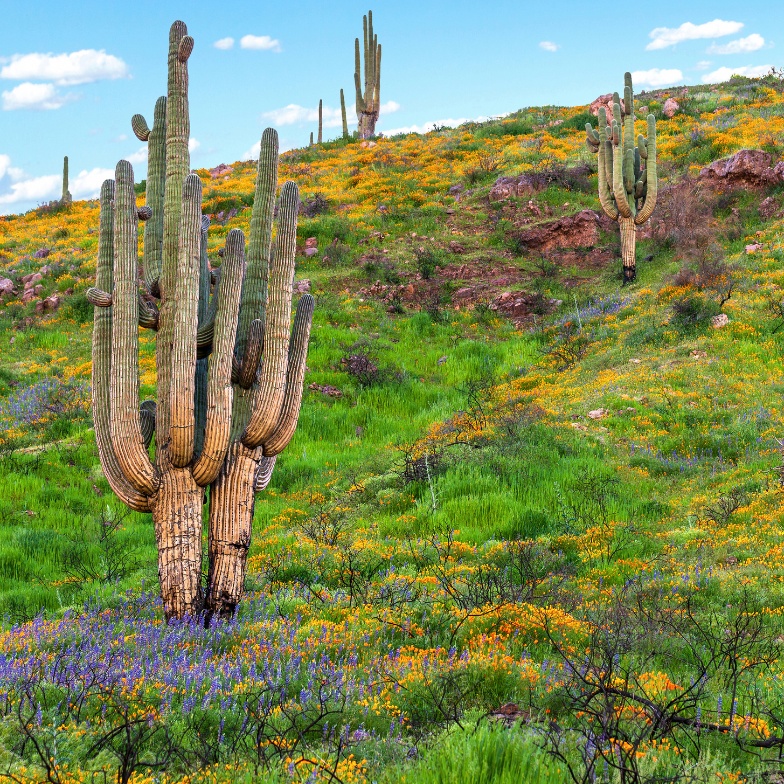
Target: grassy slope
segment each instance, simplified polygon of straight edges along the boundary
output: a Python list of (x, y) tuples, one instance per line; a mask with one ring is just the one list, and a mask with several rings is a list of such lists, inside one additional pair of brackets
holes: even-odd
[[(695, 569), (711, 572), (710, 594), (719, 606), (743, 583), (750, 586), (774, 618), (782, 605), (776, 436), (782, 432), (780, 368), (782, 335), (768, 312), (768, 296), (781, 284), (781, 220), (761, 222), (752, 199), (737, 198), (742, 230), (723, 240), (728, 258), (740, 264), (739, 286), (724, 307), (731, 324), (720, 330), (676, 325), (670, 305), (685, 293), (668, 282), (679, 265), (671, 248), (642, 241), (639, 285), (620, 291), (616, 269), (571, 268), (543, 277), (532, 258), (516, 255), (509, 234), (525, 205), (489, 203), (485, 195), (496, 176), (589, 160), (583, 148), (584, 109), (530, 109), (499, 122), (379, 142), (374, 148), (337, 142), (284, 155), (281, 179), (296, 178), (305, 198), (321, 192), (330, 202), (327, 213), (300, 221), (299, 238), (319, 237), (320, 256), (299, 260), (297, 277), (310, 279), (317, 306), (306, 384), (333, 385), (345, 393), (339, 399), (308, 391), (296, 437), (279, 462), (270, 490), (257, 506), (251, 589), (283, 591), (286, 614), (300, 613), (303, 640), (323, 623), (353, 624), (346, 645), (362, 633), (373, 636), (360, 666), (372, 671), (387, 646), (403, 647), (422, 683), (427, 680), (422, 658), (447, 642), (469, 651), (485, 685), (465, 703), (483, 711), (508, 700), (524, 701), (529, 676), (517, 658), (526, 651), (538, 662), (549, 655), (539, 627), (521, 608), (515, 619), (470, 617), (458, 630), (428, 633), (425, 615), (453, 611), (409, 606), (385, 616), (364, 593), (355, 597), (344, 583), (346, 553), (385, 558), (424, 587), (434, 582), (432, 566), (418, 562), (408, 549), (455, 529), (463, 564), (491, 563), (496, 541), (533, 538), (571, 555), (584, 606), (598, 602), (604, 589), (647, 573), (668, 585), (693, 579)], [(148, 517), (130, 514), (115, 537), (134, 562), (118, 584), (80, 584), (69, 561), (89, 559), (101, 572), (100, 515), (116, 505), (102, 476), (77, 389), (73, 404), (57, 405), (24, 428), (7, 406), (0, 491), (0, 615), (23, 620), (43, 607), (55, 614), (96, 591), (110, 604), (116, 591), (155, 581), (154, 540)], [(31, 255), (40, 247), (52, 248), (44, 291), (75, 289), (57, 315), (40, 320), (22, 303), (7, 303), (0, 325), (0, 394), (12, 401), (21, 388), (56, 374), (66, 385), (89, 381), (90, 310), (81, 299), (95, 268), (97, 204), (77, 203), (67, 212), (36, 211), (0, 220), (0, 263), (18, 277), (41, 266)], [(782, 139), (781, 96), (771, 88), (743, 81), (711, 92), (690, 91), (679, 116), (659, 123), (661, 167), (670, 179), (744, 146), (778, 150)], [(514, 269), (517, 289), (535, 290), (565, 303), (544, 328), (517, 327), (485, 310), (442, 306), (438, 319), (410, 305), (400, 314), (359, 291), (379, 279), (403, 283), (416, 279), (418, 248), (431, 249), (442, 266), (434, 275), (443, 295), (469, 281), (448, 274), (459, 266)], [(231, 227), (248, 228), (254, 171), (252, 164), (236, 164), (228, 176), (215, 182), (205, 175), (205, 213), (238, 209), (236, 216), (210, 230), (212, 256)], [(564, 338), (557, 324), (573, 317), (577, 306), (589, 343), (583, 359), (562, 371), (542, 349)], [(365, 388), (347, 375), (339, 360), (363, 341), (384, 373), (381, 381)], [(594, 195), (552, 187), (534, 197), (543, 210), (564, 215), (595, 204)], [(707, 520), (704, 508), (735, 487), (743, 490), (743, 504), (721, 527)], [(407, 697), (390, 690), (377, 716), (400, 710), (416, 726), (417, 701), (427, 705), (426, 694), (412, 687)], [(432, 481), (399, 482), (405, 451), (413, 458), (429, 455)], [(141, 362), (143, 391), (153, 394), (152, 342), (146, 342)], [(35, 648), (23, 629), (5, 636), (7, 645)], [(608, 297), (621, 303), (606, 313), (592, 313), (588, 303)], [(344, 257), (325, 266), (321, 257), (336, 237)], [(473, 192), (456, 202), (447, 189), (458, 182), (473, 183)], [(721, 767), (752, 769), (723, 748)], [(369, 769), (394, 762), (365, 748)], [(327, 597), (315, 601), (294, 587), (304, 582)], [(382, 586), (390, 578), (375, 565), (368, 582)], [(386, 621), (424, 627), (407, 637)], [(334, 541), (307, 522), (320, 514)], [(747, 257), (741, 249), (756, 238), (763, 250)], [(581, 615), (578, 611), (557, 621), (566, 630)], [(654, 112), (666, 96), (645, 96)], [(457, 257), (448, 248), (456, 240), (466, 249)], [(597, 407), (608, 411), (600, 420), (586, 417)], [(452, 447), (456, 431), (471, 444)]]

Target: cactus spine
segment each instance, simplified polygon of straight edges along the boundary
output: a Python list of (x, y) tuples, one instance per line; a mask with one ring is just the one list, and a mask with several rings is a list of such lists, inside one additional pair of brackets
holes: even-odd
[(319, 101), (318, 114), (318, 131), (317, 142), (320, 146), (323, 141), (323, 101), (321, 98)]
[(72, 196), (69, 190), (69, 169), (68, 156), (64, 156), (63, 169), (63, 182), (62, 189), (61, 204), (68, 205), (72, 203)]
[[(170, 30), (168, 96), (157, 101), (152, 131), (140, 114), (131, 121), (137, 137), (148, 141), (147, 206), (137, 210), (132, 165), (120, 160), (113, 179), (103, 183), (96, 287), (87, 293), (95, 307), (93, 341), (93, 402), (96, 438), (104, 473), (117, 496), (132, 509), (153, 513), (158, 551), (158, 569), (166, 617), (179, 618), (201, 612), (205, 602), (225, 613), (239, 601), (242, 585), (233, 594), (220, 587), (220, 603), (211, 584), (202, 589), (202, 507), (210, 485), (210, 554), (224, 555), (212, 543), (231, 541), (237, 518), (249, 542), (255, 492), (267, 486), (276, 456), (293, 436), (299, 410), (313, 302), (309, 294), (301, 298), (291, 341), (289, 334), (298, 198), (296, 185), (288, 183), (283, 187), (273, 272), (270, 280), (271, 233), (277, 175), (277, 134), (269, 128), (263, 136), (246, 274), (245, 239), (240, 229), (229, 231), (221, 268), (213, 276), (207, 255), (208, 220), (201, 216), (201, 181), (189, 172), (187, 63), (194, 44), (182, 22), (175, 22)], [(157, 402), (139, 401), (138, 325), (157, 330)], [(144, 235), (145, 292), (139, 294), (137, 278), (138, 219), (148, 219)], [(247, 548), (228, 557), (228, 569), (243, 571)], [(227, 558), (210, 564), (210, 574), (221, 574)], [(149, 458), (154, 435), (155, 458)]]
[(347, 117), (344, 93), (343, 89), (341, 87), (340, 94), (341, 115), (342, 119), (342, 131), (344, 139), (349, 139), (349, 134), (347, 121)]
[(598, 153), (599, 200), (606, 215), (619, 223), (624, 277), (624, 282), (632, 282), (636, 276), (636, 227), (649, 219), (655, 207), (658, 191), (655, 118), (651, 113), (647, 117), (647, 138), (640, 134), (635, 141), (635, 121), (632, 76), (626, 71), (623, 104), (618, 93), (613, 94), (613, 118), (608, 124), (606, 108), (599, 109), (599, 130), (594, 130), (590, 123), (586, 123), (586, 141), (590, 150)]
[[(358, 134), (361, 139), (369, 139), (375, 135), (375, 125), (379, 118), (380, 106), (380, 88), (381, 46), (373, 29), (372, 11), (363, 17), (364, 63), (364, 72), (361, 66), (359, 37), (355, 39), (355, 70), (356, 108), (358, 119)], [(364, 79), (359, 75), (364, 74)]]

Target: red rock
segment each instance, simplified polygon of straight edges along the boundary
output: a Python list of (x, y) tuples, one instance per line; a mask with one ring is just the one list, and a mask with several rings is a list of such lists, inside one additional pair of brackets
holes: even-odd
[(773, 217), (779, 210), (779, 205), (775, 198), (771, 196), (763, 200), (760, 204), (758, 210), (760, 217), (765, 218)]
[(709, 185), (727, 188), (741, 188), (750, 189), (770, 186), (781, 182), (784, 178), (784, 162), (779, 162), (775, 168), (771, 167), (771, 155), (763, 150), (756, 150), (744, 149), (727, 158), (716, 161), (701, 170), (698, 178)]
[(599, 230), (604, 227), (605, 220), (593, 210), (584, 210), (574, 215), (561, 218), (520, 232), (517, 236), (520, 242), (527, 250), (537, 252), (546, 252), (556, 248), (591, 247), (597, 244), (600, 238)]
[(210, 176), (214, 179), (223, 175), (227, 175), (233, 171), (233, 167), (226, 164), (219, 164), (218, 166), (210, 170)]

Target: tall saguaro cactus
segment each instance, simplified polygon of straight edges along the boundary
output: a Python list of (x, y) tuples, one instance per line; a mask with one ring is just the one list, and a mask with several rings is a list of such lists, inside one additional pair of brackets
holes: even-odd
[(647, 138), (641, 134), (635, 138), (635, 121), (632, 76), (628, 71), (625, 75), (624, 99), (622, 104), (618, 92), (613, 95), (613, 117), (609, 123), (604, 106), (599, 111), (598, 130), (594, 130), (590, 123), (586, 123), (587, 143), (590, 150), (598, 153), (599, 200), (606, 215), (620, 224), (621, 248), (625, 283), (633, 281), (636, 276), (636, 227), (646, 222), (655, 208), (658, 191), (655, 118), (651, 113), (647, 117)]
[[(183, 22), (175, 22), (170, 30), (168, 96), (157, 101), (152, 130), (140, 114), (131, 119), (135, 134), (148, 142), (147, 205), (137, 210), (132, 165), (120, 160), (113, 179), (103, 183), (96, 287), (87, 293), (96, 310), (93, 343), (93, 402), (96, 438), (105, 475), (118, 497), (133, 509), (152, 513), (158, 549), (158, 569), (166, 616), (179, 618), (201, 612), (205, 598), (217, 593), (210, 584), (202, 587), (202, 506), (209, 491), (211, 559), (214, 527), (225, 540), (235, 519), (242, 520), (243, 540), (249, 542), (255, 489), (267, 485), (276, 455), (292, 438), (298, 418), (313, 302), (308, 294), (299, 301), (292, 340), (289, 336), (298, 195), (294, 182), (283, 186), (274, 252), (271, 239), (277, 175), (277, 135), (271, 128), (264, 132), (246, 273), (245, 234), (236, 228), (228, 233), (221, 267), (212, 274), (207, 256), (207, 220), (201, 214), (201, 180), (189, 171), (188, 60), (194, 45)], [(139, 402), (138, 325), (156, 330), (157, 401)], [(138, 219), (146, 220), (144, 239), (144, 285), (139, 292), (137, 247)], [(243, 574), (247, 546), (239, 553)], [(236, 453), (242, 452), (243, 464), (237, 467)], [(242, 586), (230, 605), (234, 611)], [(154, 459), (149, 456), (154, 435)], [(270, 276), (270, 257), (276, 260)]]
[(317, 142), (320, 146), (323, 141), (323, 101), (321, 98), (319, 101), (318, 114), (318, 133)]
[(347, 117), (344, 93), (343, 89), (341, 87), (340, 94), (341, 115), (342, 121), (342, 134), (344, 139), (349, 139), (349, 134), (347, 121)]
[(72, 196), (69, 190), (69, 167), (68, 156), (64, 156), (63, 169), (63, 180), (62, 189), (61, 204), (67, 205), (72, 203)]
[(364, 64), (364, 73), (361, 65), (359, 37), (355, 39), (355, 70), (356, 108), (358, 120), (358, 134), (361, 139), (369, 139), (375, 135), (375, 125), (379, 118), (380, 106), (380, 90), (381, 46), (373, 29), (372, 10), (367, 15), (363, 16)]

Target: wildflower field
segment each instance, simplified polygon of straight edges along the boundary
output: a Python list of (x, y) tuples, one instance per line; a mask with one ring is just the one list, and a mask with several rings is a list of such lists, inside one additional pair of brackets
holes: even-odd
[[(669, 120), (660, 115), (667, 91), (640, 96), (658, 120), (661, 218), (638, 242), (638, 281), (621, 287), (617, 230), (600, 229), (601, 263), (585, 248), (532, 253), (520, 232), (597, 207), (595, 160), (584, 147), (587, 106), (527, 108), (504, 119), (365, 143), (342, 140), (282, 154), (280, 180), (295, 179), (301, 192), (296, 282), (307, 281), (316, 303), (300, 424), (256, 507), (245, 599), (234, 619), (205, 628), (197, 622), (165, 623), (157, 591), (154, 530), (148, 515), (124, 511), (102, 476), (92, 429), (90, 402), (92, 308), (84, 297), (96, 274), (98, 203), (81, 202), (0, 218), (0, 275), (16, 280), (47, 265), (40, 298), (59, 292), (63, 303), (55, 313), (35, 313), (35, 303), (6, 298), (0, 310), (0, 777), (15, 782), (533, 782), (772, 782), (784, 780), (784, 535), (781, 523), (784, 329), (784, 186), (693, 196), (688, 187), (703, 166), (745, 148), (766, 150), (778, 161), (784, 150), (784, 86), (776, 76), (677, 91), (682, 110)], [(248, 229), (256, 166), (251, 160), (218, 174), (201, 170), (213, 264), (231, 228)], [(489, 198), (498, 177), (534, 174), (544, 183), (531, 197)], [(141, 331), (141, 394), (155, 397), (154, 342)], [(503, 312), (507, 290), (531, 303), (522, 316)], [(763, 197), (779, 205), (764, 218), (759, 211)], [(315, 238), (318, 254), (305, 255), (307, 239)]]

